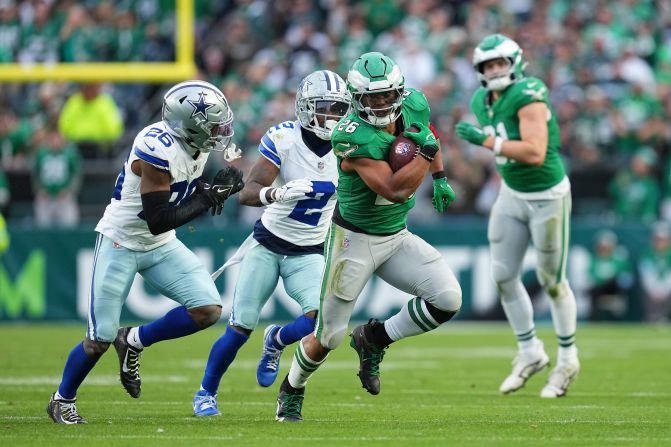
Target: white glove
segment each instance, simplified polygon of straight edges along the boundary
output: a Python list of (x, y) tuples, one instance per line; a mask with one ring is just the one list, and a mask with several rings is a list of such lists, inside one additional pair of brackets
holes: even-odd
[(308, 179), (305, 178), (291, 181), (279, 188), (269, 188), (271, 187), (262, 188), (260, 192), (260, 201), (265, 205), (275, 202), (283, 203), (305, 198), (307, 194), (313, 192), (312, 182)]
[(225, 161), (230, 162), (239, 158), (241, 158), (242, 150), (237, 148), (236, 144), (232, 143), (224, 150), (223, 155)]

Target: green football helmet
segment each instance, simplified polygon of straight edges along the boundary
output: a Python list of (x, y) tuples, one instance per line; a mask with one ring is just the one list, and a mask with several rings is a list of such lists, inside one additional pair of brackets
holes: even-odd
[(404, 97), (404, 78), (397, 64), (390, 57), (378, 52), (370, 52), (362, 55), (354, 62), (348, 73), (347, 80), (347, 86), (352, 98), (352, 106), (362, 119), (376, 127), (383, 127), (395, 121), (401, 115), (401, 107)]
[[(473, 64), (482, 85), (489, 90), (498, 91), (503, 90), (513, 83), (518, 81), (524, 77), (523, 69), (527, 66), (522, 57), (523, 51), (515, 41), (501, 34), (493, 34), (484, 38), (474, 50), (473, 57)], [(509, 67), (507, 73), (491, 77), (486, 77), (483, 70), (484, 62), (501, 58), (506, 59), (509, 63)]]
[(223, 93), (216, 87), (208, 82), (197, 80), (190, 80), (178, 84), (173, 87), (164, 95), (162, 115), (162, 119), (172, 134), (187, 144), (191, 149), (203, 152), (218, 151), (225, 151), (231, 141), (233, 134), (233, 113)]

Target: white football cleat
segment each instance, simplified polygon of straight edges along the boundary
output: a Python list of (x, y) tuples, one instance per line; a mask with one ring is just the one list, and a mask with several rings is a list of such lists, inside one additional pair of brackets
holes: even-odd
[(571, 360), (559, 363), (557, 365), (553, 370), (550, 375), (547, 383), (540, 393), (541, 398), (555, 398), (565, 396), (568, 388), (570, 385), (576, 378), (580, 370), (580, 364), (577, 357)]
[(530, 377), (544, 369), (549, 365), (549, 358), (544, 349), (543, 342), (539, 340), (535, 349), (519, 351), (513, 362), (513, 368), (511, 373), (503, 382), (500, 387), (500, 393), (507, 394), (513, 392), (523, 387)]

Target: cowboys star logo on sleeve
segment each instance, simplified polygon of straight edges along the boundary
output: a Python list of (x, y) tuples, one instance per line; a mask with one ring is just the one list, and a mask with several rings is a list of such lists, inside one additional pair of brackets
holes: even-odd
[(214, 107), (214, 104), (206, 102), (204, 97), (205, 93), (203, 92), (199, 93), (199, 97), (198, 101), (187, 100), (194, 109), (190, 117), (194, 117), (200, 114), (205, 119), (207, 119), (207, 110), (212, 107)]

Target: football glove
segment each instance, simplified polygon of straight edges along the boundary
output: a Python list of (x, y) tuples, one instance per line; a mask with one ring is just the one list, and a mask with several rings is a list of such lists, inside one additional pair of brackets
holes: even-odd
[(432, 203), (436, 211), (440, 213), (444, 212), (447, 207), (455, 200), (456, 194), (447, 181), (446, 177), (438, 178), (433, 180), (433, 194)]
[(211, 184), (202, 183), (202, 194), (207, 197), (210, 202), (212, 210), (212, 215), (220, 215), (222, 211), (224, 202), (230, 196), (238, 192), (244, 187), (244, 183), (242, 179), (243, 173), (235, 167), (230, 166), (219, 171), (215, 176)]
[(437, 140), (432, 130), (427, 126), (418, 122), (412, 123), (411, 127), (417, 127), (417, 131), (408, 130), (404, 131), (403, 135), (411, 140), (420, 147), (418, 154), (425, 158), (430, 162), (432, 162), (440, 148)]
[(487, 137), (483, 130), (475, 125), (467, 122), (459, 122), (456, 127), (456, 133), (458, 137), (463, 139), (473, 144), (479, 145), (483, 144)]
[(281, 187), (275, 188), (263, 188), (260, 192), (260, 200), (265, 205), (275, 202), (283, 203), (305, 198), (307, 194), (313, 191), (312, 183), (309, 179), (305, 178), (291, 181)]

